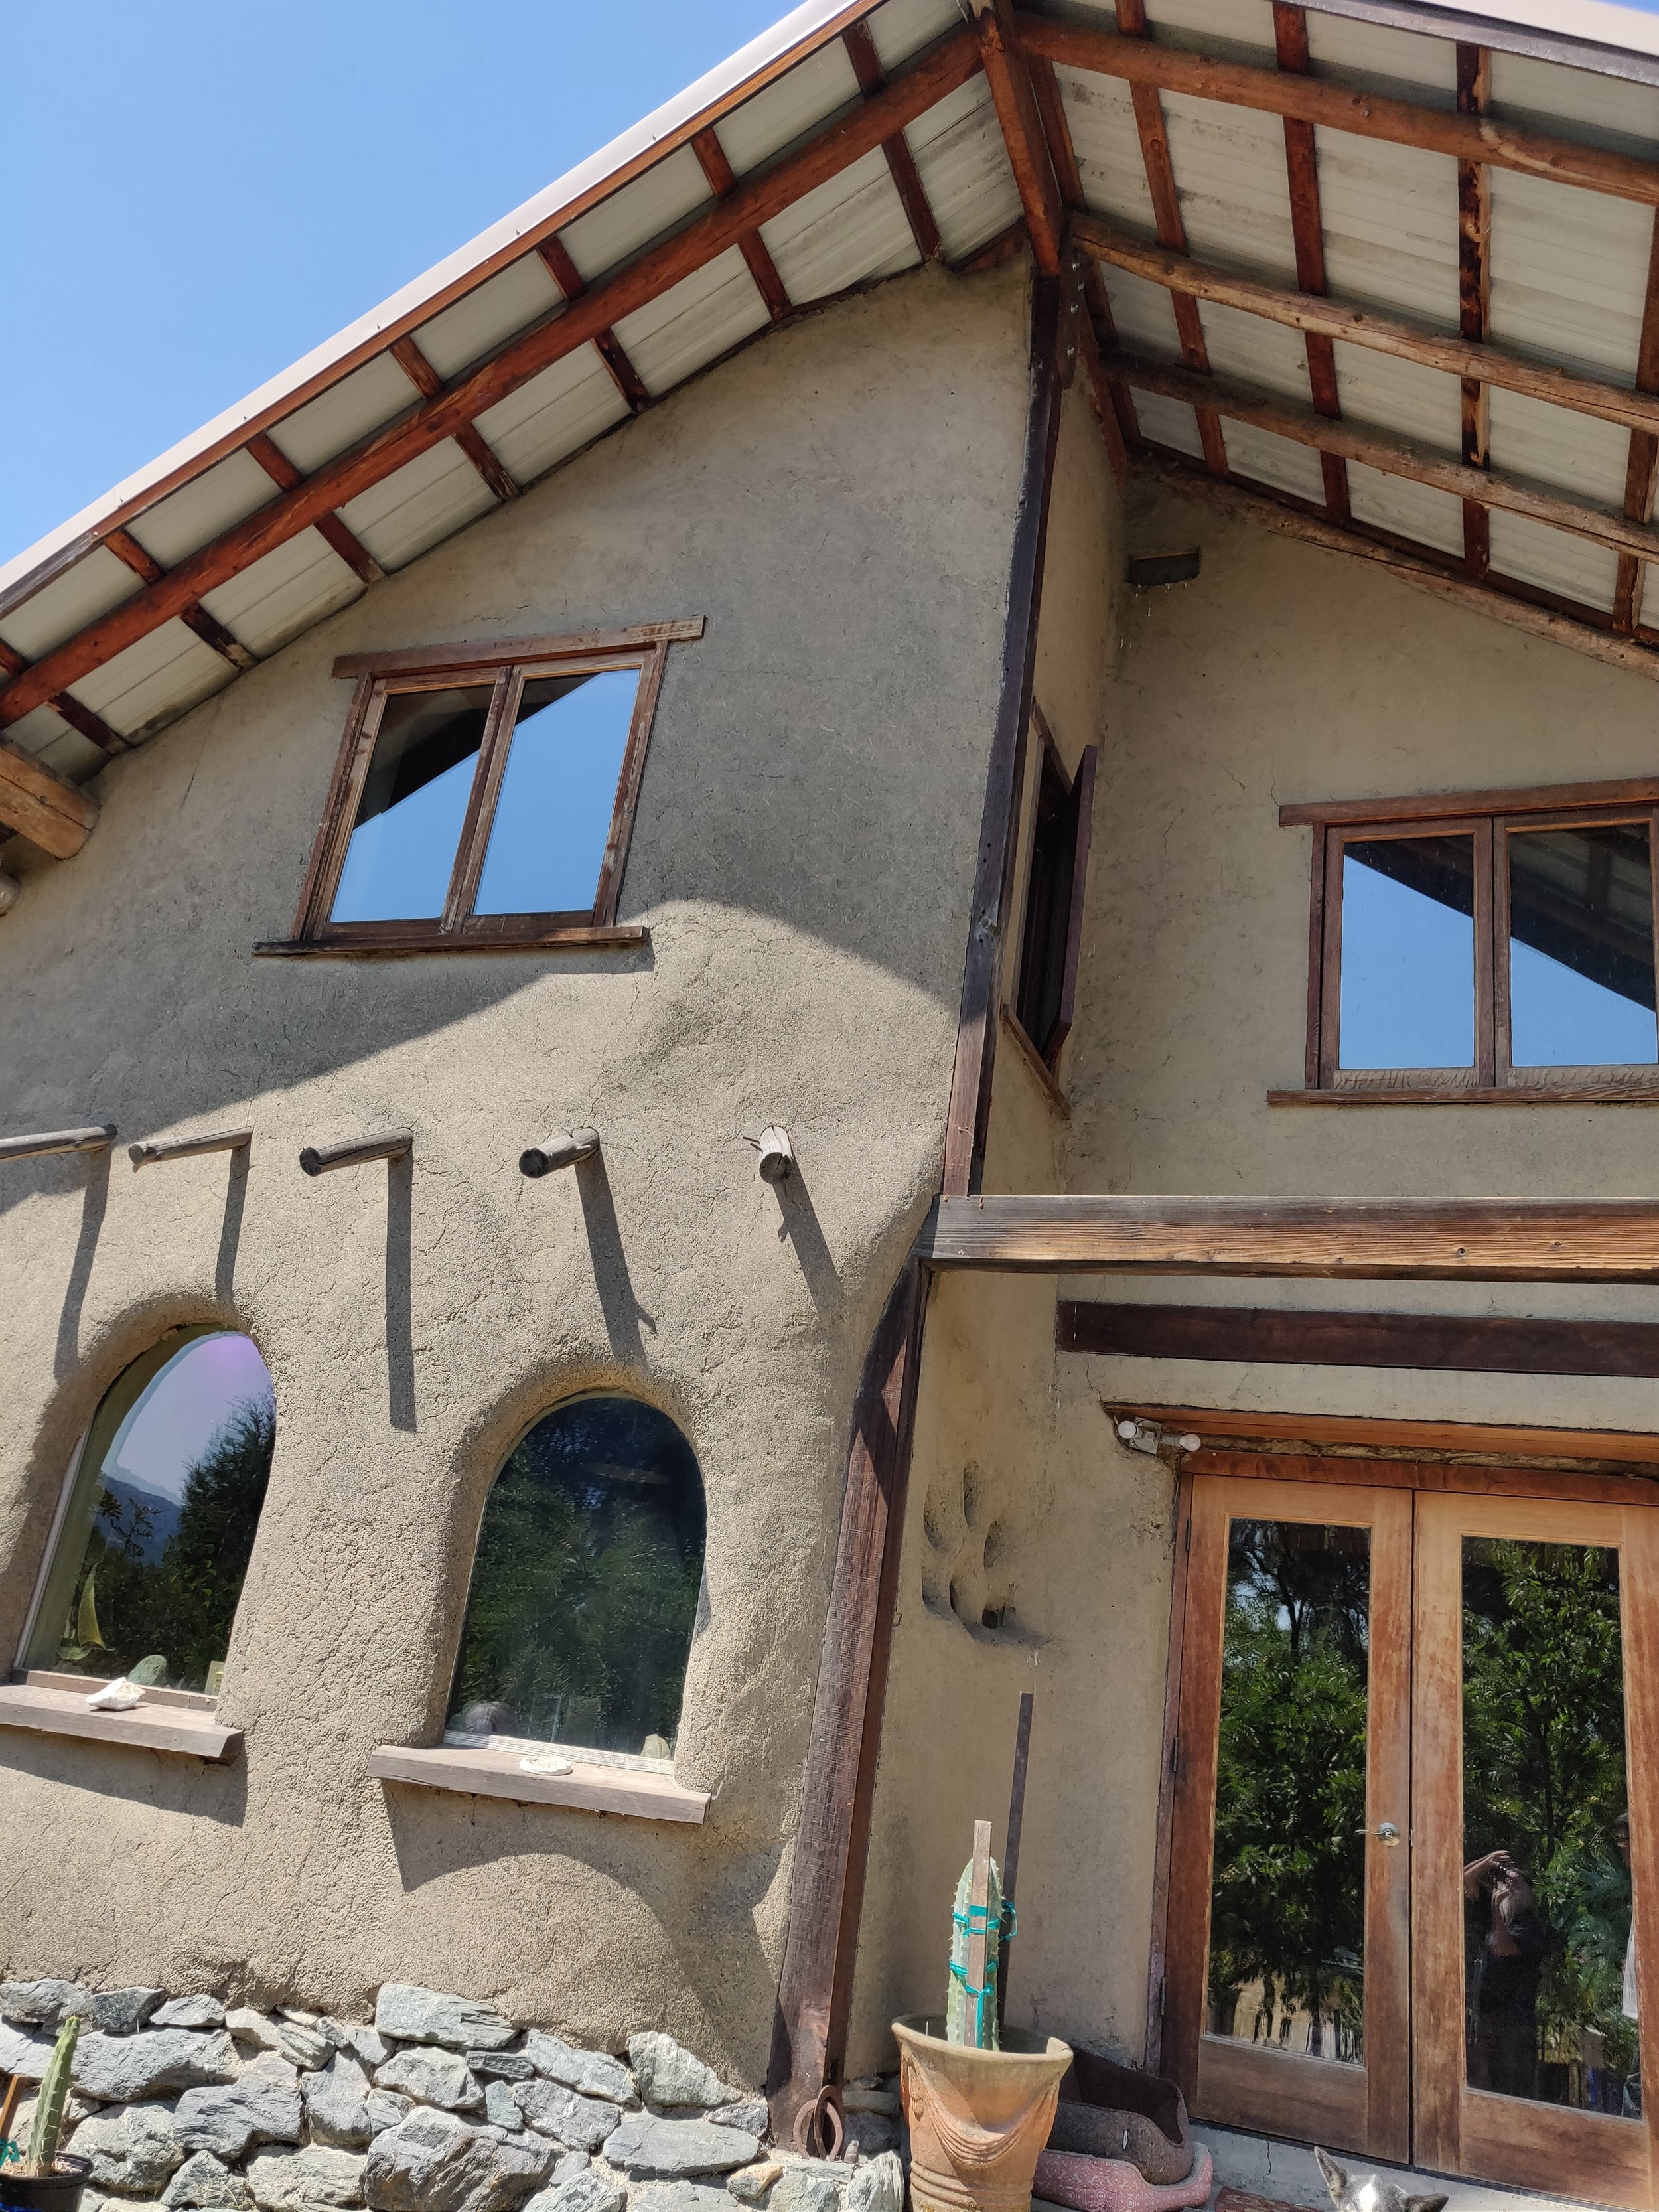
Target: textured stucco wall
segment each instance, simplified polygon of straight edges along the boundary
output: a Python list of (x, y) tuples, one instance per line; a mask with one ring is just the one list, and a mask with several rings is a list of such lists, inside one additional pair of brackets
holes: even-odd
[[(216, 1158), (132, 1175), (125, 1158), (13, 1164), (0, 1181), (5, 1389), (0, 1394), (0, 1648), (14, 1649), (71, 1444), (110, 1381), (170, 1322), (222, 1319), (254, 1335), (276, 1378), (279, 1425), (272, 1482), (225, 1674), (222, 1713), (248, 1731), (246, 1762), (227, 1770), (6, 1731), (0, 1738), (0, 1965), (13, 1972), (201, 1988), (349, 2011), (387, 1978), (465, 1990), (609, 2046), (632, 2026), (663, 2024), (742, 2081), (764, 2072), (794, 1815), (855, 1382), (871, 1328), (936, 1180), (1000, 643), (1026, 389), (1024, 277), (1018, 267), (968, 283), (929, 270), (766, 339), (392, 580), (103, 776), (104, 817), (82, 858), (33, 871), (0, 936), (0, 1128), (114, 1120), (126, 1139), (253, 1121), (246, 1180)], [(700, 613), (707, 638), (670, 654), (621, 908), (653, 933), (647, 954), (489, 955), (368, 963), (253, 961), (254, 940), (286, 936), (337, 749), (348, 692), (328, 674), (337, 653), (464, 636), (518, 635)], [(715, 1793), (708, 1826), (694, 1829), (382, 1787), (364, 1774), (376, 1742), (431, 1741), (441, 1722), (483, 1496), (514, 1437), (552, 1401), (599, 1382), (634, 1388), (674, 1414), (699, 1453), (708, 1494), (708, 1625), (694, 1648), (678, 1757), (680, 1778)], [(413, 1164), (304, 1179), (298, 1146), (410, 1121)], [(559, 1121), (601, 1129), (601, 1164), (533, 1184), (515, 1171), (522, 1146)], [(801, 1170), (780, 1196), (759, 1182), (745, 1138), (774, 1118), (792, 1127)]]

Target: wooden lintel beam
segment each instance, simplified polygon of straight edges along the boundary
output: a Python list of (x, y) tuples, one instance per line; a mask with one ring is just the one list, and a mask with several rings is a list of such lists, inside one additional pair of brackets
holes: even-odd
[[(1328, 288), (1315, 128), (1299, 118), (1283, 118), (1292, 233), (1299, 287), (1306, 293), (1323, 295)], [(1273, 0), (1277, 60), (1280, 70), (1304, 76), (1311, 73), (1311, 61), (1305, 8), (1289, 0)], [(1333, 341), (1322, 333), (1310, 331), (1304, 335), (1312, 403), (1317, 413), (1335, 419), (1341, 412)], [(1345, 522), (1352, 513), (1346, 462), (1336, 454), (1322, 451), (1321, 460), (1327, 513), (1334, 522)]]
[(1170, 252), (1094, 215), (1073, 217), (1073, 240), (1084, 252), (1180, 293), (1225, 304), (1299, 330), (1321, 331), (1332, 338), (1462, 377), (1467, 376), (1626, 427), (1659, 433), (1659, 397), (1565, 371), (1371, 308), (1357, 308), (1272, 285), (1248, 276)]
[(9, 740), (0, 740), (0, 823), (20, 833), (52, 857), (64, 860), (79, 852), (98, 818), (99, 806), (94, 799)]
[[(518, 497), (520, 487), (472, 422), (459, 424), (453, 434), (455, 442), (495, 497), (503, 504)], [(447, 389), (444, 380), (410, 335), (395, 340), (388, 350), (426, 401), (441, 399)]]
[[(738, 248), (773, 321), (781, 321), (793, 311), (787, 288), (758, 228), (739, 239)], [(696, 133), (690, 143), (716, 201), (729, 198), (737, 187), (737, 179), (715, 129), (712, 125)]]
[[(1632, 429), (1630, 442), (1624, 510), (1626, 517), (1639, 523), (1651, 520), (1659, 480), (1659, 434)], [(1656, 210), (1647, 276), (1635, 382), (1638, 391), (1659, 393), (1659, 210)], [(1620, 555), (1615, 584), (1614, 628), (1624, 635), (1633, 635), (1641, 619), (1646, 566), (1630, 555)]]
[[(650, 393), (612, 327), (606, 324), (592, 333), (592, 343), (630, 411), (636, 414), (649, 402)], [(586, 296), (587, 286), (562, 240), (554, 233), (538, 245), (538, 253), (563, 294), (568, 305)], [(734, 241), (741, 247), (742, 239)]]
[(1207, 404), (1223, 416), (1278, 434), (1294, 442), (1433, 487), (1487, 508), (1499, 508), (1642, 558), (1659, 558), (1659, 532), (1500, 471), (1473, 468), (1401, 438), (1345, 420), (1332, 421), (1293, 401), (1212, 378), (1200, 378), (1176, 366), (1120, 354), (1106, 362), (1107, 369), (1137, 388), (1196, 406)]
[(726, 252), (744, 234), (848, 167), (979, 72), (981, 64), (975, 35), (967, 25), (936, 42), (872, 99), (845, 112), (798, 151), (740, 184), (736, 192), (447, 387), (443, 396), (421, 404), (226, 532), (126, 603), (83, 629), (0, 690), (0, 724), (12, 723), (213, 589), (435, 446), (541, 373)]
[[(385, 572), (338, 514), (329, 513), (318, 517), (311, 526), (365, 584), (384, 580)], [(303, 475), (268, 434), (260, 432), (249, 439), (245, 450), (284, 492), (296, 489), (304, 480)]]
[[(942, 239), (913, 154), (902, 131), (884, 141), (883, 150), (893, 183), (905, 211), (916, 249), (925, 262), (938, 258), (943, 254)], [(885, 78), (868, 24), (861, 19), (846, 27), (842, 36), (863, 97), (869, 99), (884, 88)]]
[[(199, 604), (180, 611), (179, 619), (215, 651), (240, 671), (246, 672), (258, 665), (255, 656), (222, 623)], [(146, 584), (159, 583), (167, 571), (126, 529), (117, 527), (108, 532), (103, 541), (107, 549)]]
[(1512, 1199), (1054, 1195), (944, 1196), (936, 1202), (917, 1241), (914, 1255), (927, 1268), (1018, 1273), (1131, 1273), (1375, 1279), (1643, 1282), (1659, 1280), (1659, 1198)]
[[(1458, 161), (1460, 334), (1465, 340), (1483, 344), (1490, 338), (1490, 252), (1492, 213), (1489, 167), (1482, 161)], [(1477, 379), (1464, 377), (1461, 388), (1461, 443), (1464, 464), (1482, 470), (1489, 465), (1489, 403), (1486, 384)], [(1457, 106), (1461, 115), (1486, 116), (1491, 101), (1492, 50), (1460, 42), (1456, 47)], [(1491, 564), (1489, 512), (1481, 503), (1465, 498), (1463, 511), (1466, 570), (1477, 581), (1488, 573)]]
[(1164, 91), (1301, 119), (1318, 126), (1496, 167), (1645, 204), (1659, 205), (1659, 163), (1480, 117), (1429, 107), (1341, 86), (1327, 79), (1299, 76), (1103, 30), (1091, 25), (1022, 13), (1018, 21), (1025, 50), (1066, 65)]
[(1063, 258), (1064, 213), (1054, 165), (1031, 86), (1018, 23), (1011, 0), (974, 0), (982, 61), (1026, 222), (1036, 267), (1042, 275), (1059, 276)]

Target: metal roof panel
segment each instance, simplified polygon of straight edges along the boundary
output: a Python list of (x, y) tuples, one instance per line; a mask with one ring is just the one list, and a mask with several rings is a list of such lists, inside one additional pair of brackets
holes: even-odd
[(343, 520), (388, 573), (405, 565), (440, 540), (495, 507), (495, 497), (453, 441), (443, 441), (368, 489), (342, 510)]
[(1462, 501), (1457, 496), (1406, 478), (1386, 474), (1352, 460), (1347, 465), (1352, 511), (1357, 519), (1462, 557), (1464, 545)]
[(769, 312), (738, 248), (733, 248), (616, 325), (616, 333), (648, 390), (661, 394), (769, 324)]
[(1206, 258), (1240, 262), (1294, 286), (1297, 274), (1282, 120), (1277, 117), (1165, 93), (1163, 102), (1166, 130), (1190, 252)]
[(1226, 420), (1222, 426), (1231, 469), (1306, 500), (1323, 504), (1324, 492), (1321, 459), (1316, 451), (1250, 425)]
[(166, 623), (70, 687), (72, 695), (121, 734), (134, 738), (187, 711), (234, 680), (236, 672), (231, 664), (202, 641), (179, 621)]
[(1129, 87), (1118, 80), (1088, 74), (1061, 66), (1055, 69), (1064, 112), (1072, 137), (1087, 207), (1095, 211), (1111, 214), (1150, 237), (1156, 233), (1156, 220)]
[(681, 147), (559, 232), (560, 238), (583, 277), (592, 283), (713, 203), (713, 195), (695, 153)]
[(154, 507), (131, 524), (131, 535), (164, 568), (174, 567), (212, 538), (276, 499), (279, 489), (270, 476), (246, 453), (235, 453), (226, 458)]
[(878, 148), (763, 226), (762, 233), (791, 300), (802, 304), (915, 264), (920, 256), (883, 152)]
[(379, 356), (271, 428), (271, 441), (301, 471), (311, 472), (415, 405), (418, 396), (412, 383), (388, 353)]
[(954, 0), (885, 0), (866, 21), (884, 70), (891, 73), (932, 42), (956, 27), (963, 18)]
[(252, 652), (261, 657), (270, 654), (318, 621), (360, 596), (367, 586), (315, 531), (306, 531), (204, 598), (202, 605)]
[(422, 354), (447, 381), (495, 350), (519, 331), (548, 314), (562, 303), (562, 295), (540, 257), (532, 251), (418, 329), (415, 335)]
[(1455, 332), (1458, 325), (1458, 228), (1457, 163), (1449, 156), (1319, 128), (1315, 131), (1328, 289), (1338, 298), (1401, 309)]
[(587, 345), (550, 367), (477, 420), (479, 429), (519, 483), (526, 484), (629, 416), (629, 409), (595, 349)]
[(733, 109), (717, 126), (719, 137), (734, 171), (740, 176), (763, 165), (833, 113), (860, 100), (860, 86), (844, 45), (837, 39)]
[(135, 595), (143, 587), (136, 574), (104, 547), (97, 547), (33, 595), (9, 611), (0, 623), (0, 638), (28, 659), (35, 659)]
[(1579, 416), (1516, 392), (1492, 386), (1488, 392), (1491, 464), (1520, 476), (1556, 487), (1572, 496), (1606, 506), (1613, 514), (1622, 509), (1630, 447), (1629, 431), (1596, 418)]
[(1492, 327), (1493, 338), (1526, 354), (1606, 372), (1621, 384), (1634, 381), (1648, 262), (1655, 234), (1652, 209), (1521, 174), (1490, 170), (1492, 191)]
[(1010, 227), (1021, 215), (1020, 201), (988, 86), (982, 75), (970, 79), (907, 130), (906, 135), (948, 259), (962, 258)]
[(1491, 563), (1494, 571), (1540, 586), (1607, 611), (1613, 607), (1618, 556), (1609, 549), (1585, 538), (1553, 529), (1519, 514), (1494, 510), (1490, 516)]

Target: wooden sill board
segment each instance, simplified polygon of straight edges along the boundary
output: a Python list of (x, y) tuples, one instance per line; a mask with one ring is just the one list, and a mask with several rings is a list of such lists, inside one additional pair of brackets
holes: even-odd
[(705, 1820), (709, 1795), (685, 1789), (669, 1776), (611, 1766), (576, 1765), (565, 1775), (523, 1771), (519, 1753), (453, 1747), (413, 1748), (383, 1744), (371, 1756), (368, 1772), (377, 1778), (410, 1786), (472, 1795), (487, 1795), (526, 1803), (545, 1803), (648, 1820), (701, 1824)]
[[(1102, 1407), (1110, 1417), (1132, 1416), (1177, 1432), (1195, 1432), (1203, 1439), (1204, 1451), (1225, 1448), (1218, 1439), (1381, 1450), (1409, 1458), (1413, 1451), (1463, 1453), (1516, 1459), (1568, 1460), (1649, 1465), (1659, 1463), (1659, 1433), (1304, 1413), (1282, 1411), (1254, 1412), (1115, 1401)], [(1188, 1463), (1204, 1472), (1202, 1452)]]
[(327, 939), (261, 941), (252, 947), (253, 957), (277, 958), (377, 958), (444, 953), (501, 953), (569, 950), (636, 950), (650, 946), (650, 930), (641, 925), (584, 927), (555, 930), (538, 935), (516, 937), (412, 933), (408, 937), (360, 939)]
[(222, 1726), (216, 1717), (177, 1705), (147, 1703), (128, 1712), (97, 1711), (87, 1707), (86, 1693), (15, 1684), (0, 1686), (0, 1726), (61, 1736), (72, 1736), (195, 1757), (214, 1763), (228, 1763), (239, 1754), (243, 1741), (242, 1730)]
[(1659, 1085), (1578, 1084), (1547, 1086), (1432, 1089), (1425, 1088), (1354, 1087), (1269, 1091), (1267, 1096), (1269, 1107), (1503, 1105), (1527, 1106), (1619, 1105), (1659, 1105)]

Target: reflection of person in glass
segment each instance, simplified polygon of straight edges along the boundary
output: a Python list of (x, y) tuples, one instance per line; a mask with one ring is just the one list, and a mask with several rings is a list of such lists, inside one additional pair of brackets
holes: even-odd
[(1537, 1998), (1548, 1933), (1537, 1908), (1531, 1882), (1507, 1850), (1499, 1848), (1469, 1863), (1463, 1870), (1464, 1899), (1482, 1915), (1481, 1944), (1473, 1980), (1469, 2017), (1468, 2076), (1470, 2086), (1510, 2095), (1532, 2097), (1536, 2094)]

